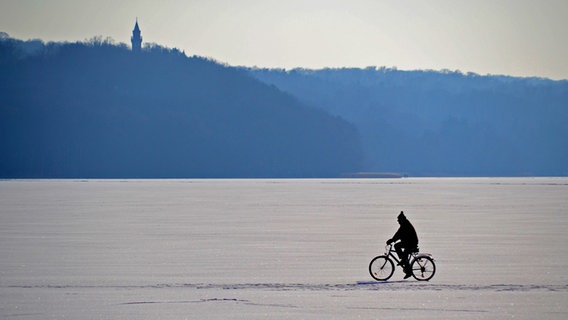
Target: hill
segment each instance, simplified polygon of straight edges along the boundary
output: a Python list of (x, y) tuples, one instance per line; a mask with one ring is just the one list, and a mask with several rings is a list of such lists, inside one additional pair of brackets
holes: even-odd
[(249, 72), (259, 79), (294, 95), (304, 102), (346, 119), (355, 125), (361, 133), (363, 148), (366, 158), (364, 169), (370, 171), (398, 172), (418, 176), (568, 176), (568, 81), (554, 81), (546, 79), (468, 74), (446, 71), (401, 71), (393, 69), (371, 67), (364, 69), (332, 69), (314, 70), (300, 69), (288, 70), (247, 68)]
[(98, 39), (83, 43), (44, 43), (40, 41), (22, 41), (3, 36), (0, 40), (0, 172), (0, 178), (156, 178), (229, 177), (331, 177), (358, 169), (362, 155), (357, 130), (347, 122), (322, 110), (309, 107), (292, 96), (257, 80), (246, 72), (199, 57), (188, 57), (178, 50), (164, 48), (154, 45), (135, 55), (124, 45), (117, 45)]

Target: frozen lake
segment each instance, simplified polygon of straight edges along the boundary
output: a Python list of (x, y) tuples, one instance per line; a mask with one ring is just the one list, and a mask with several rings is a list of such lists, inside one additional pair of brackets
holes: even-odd
[[(0, 181), (0, 319), (402, 319), (458, 318), (463, 319), (568, 319), (568, 178), (408, 178), (403, 179), (225, 180), (46, 180)], [(402, 209), (418, 231), (421, 251), (432, 253), (436, 259), (437, 271), (430, 283), (404, 279), (400, 268), (386, 284), (373, 281), (367, 270), (369, 261), (384, 250), (384, 243), (398, 228), (396, 217)]]

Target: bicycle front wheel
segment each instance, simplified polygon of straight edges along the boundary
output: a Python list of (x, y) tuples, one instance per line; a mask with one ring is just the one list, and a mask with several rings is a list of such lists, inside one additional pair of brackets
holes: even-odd
[(425, 256), (416, 258), (412, 264), (412, 274), (415, 279), (421, 281), (427, 281), (431, 279), (435, 274), (436, 268), (435, 264), (432, 258)]
[(375, 280), (380, 281), (385, 281), (389, 279), (393, 275), (394, 271), (394, 263), (387, 256), (381, 255), (383, 256), (378, 256), (373, 259), (372, 260), (369, 265), (369, 270), (370, 274)]

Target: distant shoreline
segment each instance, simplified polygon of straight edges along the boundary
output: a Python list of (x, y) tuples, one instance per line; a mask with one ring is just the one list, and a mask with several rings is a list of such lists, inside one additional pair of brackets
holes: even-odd
[(345, 173), (341, 175), (341, 178), (402, 178), (406, 176), (399, 173), (389, 172), (355, 172), (353, 173)]

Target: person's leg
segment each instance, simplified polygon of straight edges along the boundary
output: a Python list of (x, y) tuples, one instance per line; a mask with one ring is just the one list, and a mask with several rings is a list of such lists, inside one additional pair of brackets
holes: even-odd
[(410, 255), (414, 248), (412, 247), (405, 246), (401, 248), (403, 251), (404, 257), (402, 258), (404, 262), (403, 266), (404, 268), (404, 270), (407, 275), (412, 273), (412, 271), (409, 262)]
[(394, 244), (395, 250), (400, 260), (404, 262), (404, 255), (403, 248), (404, 246), (402, 242), (401, 242)]
[(406, 271), (408, 267), (408, 255), (407, 250), (404, 244), (405, 243), (399, 242), (394, 245), (396, 253), (401, 261), (400, 264), (404, 269)]

